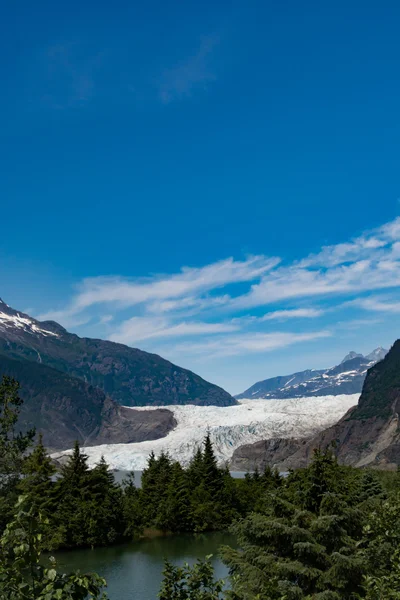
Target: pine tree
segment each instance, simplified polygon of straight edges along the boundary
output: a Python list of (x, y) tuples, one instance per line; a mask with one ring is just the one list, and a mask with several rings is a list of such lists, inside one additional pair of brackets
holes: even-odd
[(381, 498), (384, 496), (384, 492), (383, 487), (376, 474), (372, 470), (368, 470), (363, 473), (362, 479), (361, 477), (359, 496), (360, 501), (366, 501), (376, 499), (379, 497)]
[(142, 472), (141, 508), (144, 524), (148, 526), (154, 526), (156, 522), (161, 505), (165, 503), (172, 474), (172, 461), (167, 453), (162, 452), (158, 458), (155, 458), (154, 455), (150, 455), (147, 468)]
[(171, 467), (171, 478), (167, 488), (167, 491), (162, 501), (159, 505), (158, 514), (155, 522), (155, 526), (165, 531), (183, 532), (192, 530), (193, 526), (190, 517), (190, 503), (189, 488), (187, 476), (184, 470), (178, 462), (174, 462)]
[(136, 487), (135, 482), (135, 475), (133, 471), (122, 481), (123, 491), (123, 520), (125, 528), (124, 531), (124, 537), (132, 539), (136, 538), (142, 531), (144, 525), (140, 498), (141, 494), (141, 490)]
[(86, 454), (82, 453), (78, 442), (75, 442), (74, 449), (67, 462), (61, 469), (61, 476), (57, 482), (56, 490), (58, 502), (57, 521), (60, 526), (60, 535), (63, 534), (63, 545), (69, 547), (80, 546), (84, 546), (88, 544), (87, 514), (85, 503), (88, 499), (90, 495), (90, 487), (88, 474), (89, 470), (87, 462), (88, 458)]
[(49, 457), (43, 444), (42, 434), (39, 434), (38, 442), (32, 453), (26, 459), (22, 470), (24, 477), (20, 482), (18, 487), (22, 494), (28, 495), (32, 504), (35, 504), (42, 512), (48, 502), (50, 502), (53, 494), (54, 485), (53, 478), (56, 472), (56, 468)]
[(204, 468), (203, 453), (201, 447), (199, 447), (193, 457), (190, 463), (187, 471), (188, 475), (188, 480), (192, 491), (203, 481), (204, 475)]
[(217, 494), (222, 486), (222, 475), (221, 471), (218, 467), (214, 451), (209, 432), (208, 432), (204, 440), (203, 461), (203, 480), (207, 488), (213, 493)]
[[(337, 483), (331, 479), (331, 471), (337, 467), (329, 457), (317, 453), (314, 459), (318, 464), (313, 464), (288, 485), (295, 488), (295, 494), (277, 493), (269, 495), (264, 514), (254, 513), (234, 525), (233, 529), (237, 536), (240, 550), (225, 547), (221, 553), (233, 576), (233, 592), (236, 600), (251, 600), (257, 597), (271, 600), (312, 598), (317, 599), (335, 598), (342, 600), (350, 600), (362, 592), (363, 575), (365, 571), (365, 562), (358, 552), (358, 544), (362, 537), (363, 523), (362, 512), (348, 504), (345, 497), (336, 493)], [(286, 499), (284, 495), (301, 499), (303, 503), (309, 506), (307, 510)]]
[(18, 494), (17, 487), (21, 476), (24, 460), (24, 454), (31, 445), (35, 434), (34, 430), (30, 430), (25, 434), (16, 431), (18, 419), (23, 402), (19, 395), (19, 385), (17, 381), (7, 376), (3, 376), (0, 386), (0, 471), (1, 475), (0, 480), (0, 531), (5, 528), (6, 523), (11, 517), (14, 505), (17, 499)]
[(114, 478), (103, 456), (100, 461), (87, 475), (89, 489), (89, 493), (84, 502), (84, 509), (86, 514), (87, 540), (88, 545), (94, 546), (101, 545), (105, 545), (121, 540), (124, 532), (122, 490), (115, 482)]

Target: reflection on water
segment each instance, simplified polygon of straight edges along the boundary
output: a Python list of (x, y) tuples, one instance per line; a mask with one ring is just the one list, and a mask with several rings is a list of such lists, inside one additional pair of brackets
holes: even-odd
[(190, 534), (169, 536), (143, 540), (113, 547), (56, 553), (60, 570), (66, 571), (78, 569), (82, 572), (94, 571), (106, 578), (108, 585), (107, 594), (111, 600), (157, 600), (157, 595), (161, 584), (163, 564), (165, 558), (176, 564), (180, 564), (186, 561), (191, 564), (198, 558), (203, 558), (209, 554), (213, 554), (213, 561), (216, 578), (227, 578), (227, 570), (218, 557), (218, 550), (221, 544), (234, 545), (234, 537), (225, 531), (195, 535)]

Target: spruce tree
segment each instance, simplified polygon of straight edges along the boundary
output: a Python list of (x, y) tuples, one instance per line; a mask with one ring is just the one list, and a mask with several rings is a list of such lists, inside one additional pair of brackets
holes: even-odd
[(360, 488), (359, 497), (360, 501), (369, 501), (384, 496), (384, 492), (383, 487), (376, 474), (372, 470), (368, 470), (363, 473), (360, 484)]
[(22, 471), (24, 476), (20, 482), (18, 487), (22, 494), (29, 495), (30, 501), (42, 510), (46, 507), (46, 503), (50, 501), (53, 493), (54, 485), (53, 478), (56, 472), (55, 466), (48, 455), (43, 444), (42, 434), (39, 434), (38, 442), (33, 451), (27, 458), (24, 463)]
[(100, 462), (88, 473), (87, 478), (89, 488), (89, 492), (83, 505), (86, 514), (87, 538), (87, 542), (89, 546), (106, 545), (121, 540), (124, 532), (122, 490), (115, 482), (114, 477), (109, 468), (103, 456), (102, 455)]
[(61, 476), (57, 482), (57, 494), (58, 504), (57, 521), (60, 525), (60, 532), (63, 536), (63, 545), (70, 547), (88, 545), (87, 511), (85, 505), (90, 495), (90, 489), (88, 473), (89, 469), (87, 462), (88, 458), (86, 454), (82, 453), (78, 442), (75, 442), (74, 449), (67, 462), (61, 469)]
[[(342, 600), (351, 600), (362, 592), (363, 575), (365, 571), (365, 560), (358, 554), (358, 545), (362, 537), (363, 523), (362, 512), (348, 504), (345, 497), (336, 493), (337, 484), (331, 476), (337, 465), (329, 457), (317, 453), (314, 460), (318, 462), (301, 473), (301, 477), (288, 485), (294, 487), (295, 494), (281, 492), (269, 494), (263, 513), (254, 513), (232, 527), (237, 536), (239, 550), (226, 547), (222, 551), (223, 557), (233, 576), (233, 592), (236, 600), (252, 600), (257, 597), (276, 600), (336, 598)], [(288, 500), (284, 496), (300, 498), (307, 509)]]
[(124, 536), (125, 537), (132, 539), (136, 538), (143, 530), (144, 522), (141, 507), (141, 503), (140, 499), (142, 491), (135, 486), (135, 475), (133, 471), (122, 481), (123, 491), (123, 508)]
[(12, 514), (13, 508), (18, 496), (17, 486), (21, 476), (24, 460), (24, 455), (32, 443), (35, 433), (33, 429), (25, 433), (17, 432), (17, 424), (21, 408), (23, 402), (19, 395), (19, 383), (12, 378), (7, 376), (3, 376), (0, 386), (0, 471), (1, 475), (0, 482), (0, 532), (5, 526)]
[(166, 493), (159, 505), (157, 517), (155, 522), (155, 526), (165, 531), (183, 532), (192, 530), (193, 526), (190, 517), (190, 500), (188, 480), (185, 471), (178, 462), (174, 462), (171, 467), (171, 478)]
[(188, 475), (188, 479), (190, 486), (192, 490), (196, 488), (203, 481), (204, 473), (204, 465), (202, 447), (198, 447), (190, 463), (187, 471)]
[(203, 461), (203, 480), (207, 489), (212, 493), (218, 494), (218, 492), (221, 488), (222, 484), (222, 475), (221, 471), (218, 467), (214, 451), (209, 432), (208, 432), (204, 440)]

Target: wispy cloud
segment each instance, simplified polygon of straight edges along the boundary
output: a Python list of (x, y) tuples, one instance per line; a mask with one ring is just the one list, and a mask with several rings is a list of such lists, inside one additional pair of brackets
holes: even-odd
[(371, 297), (357, 299), (348, 303), (348, 305), (356, 306), (368, 311), (376, 312), (389, 313), (400, 313), (400, 300), (396, 301), (388, 301), (387, 298), (384, 298), (377, 296)]
[(132, 318), (120, 324), (117, 330), (111, 335), (110, 340), (126, 344), (131, 344), (152, 338), (177, 337), (199, 335), (208, 335), (231, 332), (237, 330), (238, 326), (233, 324), (225, 323), (189, 322), (183, 322), (172, 325), (167, 319), (161, 318), (154, 318), (132, 317)]
[(275, 311), (268, 313), (261, 318), (261, 321), (278, 320), (283, 320), (299, 318), (314, 318), (322, 316), (326, 312), (322, 309), (306, 308), (298, 308), (300, 309), (281, 310)]
[[(120, 308), (150, 303), (150, 308), (154, 313), (154, 302), (169, 301), (174, 300), (175, 304), (164, 304), (164, 309), (178, 308), (195, 302), (206, 303), (205, 299), (193, 299), (193, 293), (201, 294), (212, 290), (216, 290), (230, 284), (251, 281), (260, 277), (279, 263), (279, 259), (260, 256), (253, 256), (243, 261), (235, 261), (232, 257), (200, 268), (193, 268), (183, 267), (180, 273), (167, 276), (157, 276), (151, 279), (139, 280), (131, 280), (118, 277), (102, 277), (85, 279), (78, 287), (78, 293), (68, 307), (60, 311), (54, 311), (41, 315), (41, 318), (65, 318), (87, 309), (97, 304), (114, 304)], [(223, 303), (225, 299), (210, 300), (211, 303)], [(225, 296), (227, 302), (230, 296)]]
[(158, 87), (159, 97), (162, 102), (167, 104), (174, 100), (178, 100), (191, 95), (195, 89), (206, 88), (208, 84), (216, 80), (216, 75), (210, 65), (210, 57), (215, 47), (219, 43), (219, 39), (216, 35), (203, 36), (197, 50), (194, 54), (173, 67), (165, 69), (158, 82)]
[(328, 330), (322, 330), (306, 333), (283, 332), (263, 333), (244, 333), (237, 335), (232, 335), (221, 337), (203, 342), (191, 342), (179, 344), (172, 348), (173, 352), (179, 354), (196, 354), (205, 356), (211, 358), (222, 356), (227, 356), (242, 355), (250, 353), (263, 353), (286, 347), (303, 342), (314, 341), (323, 338), (329, 337), (333, 334)]
[[(400, 218), (345, 243), (323, 247), (319, 252), (285, 265), (278, 257), (251, 256), (243, 260), (225, 259), (200, 267), (184, 267), (178, 272), (145, 278), (101, 277), (84, 279), (77, 287), (75, 294), (64, 308), (43, 313), (39, 318), (57, 320), (66, 326), (91, 320), (104, 328), (102, 332), (112, 340), (128, 344), (139, 344), (147, 349), (154, 349), (155, 345), (173, 339), (175, 346), (168, 344), (167, 351), (188, 355), (208, 357), (260, 353), (302, 342), (321, 339), (345, 328), (352, 329), (371, 323), (371, 319), (361, 319), (353, 312), (362, 310), (384, 314), (400, 313), (400, 300), (393, 293), (400, 285)], [(390, 298), (379, 295), (365, 297), (365, 293), (387, 290), (388, 294), (391, 287)], [(318, 331), (310, 331), (310, 323), (318, 317)], [(340, 320), (334, 326), (330, 320), (335, 311)]]

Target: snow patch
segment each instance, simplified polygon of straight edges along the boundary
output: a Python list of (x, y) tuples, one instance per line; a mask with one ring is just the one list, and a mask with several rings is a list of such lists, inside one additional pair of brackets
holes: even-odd
[[(103, 455), (111, 468), (121, 470), (141, 470), (146, 467), (148, 456), (152, 450), (157, 457), (164, 450), (183, 465), (188, 464), (197, 448), (201, 445), (205, 435), (209, 430), (219, 464), (223, 464), (231, 458), (234, 451), (239, 446), (271, 438), (309, 437), (337, 422), (347, 411), (358, 402), (359, 394), (285, 399), (248, 399), (240, 400), (238, 405), (226, 407), (185, 405), (164, 406), (159, 408), (167, 408), (172, 411), (177, 422), (177, 427), (162, 439), (128, 444), (114, 444), (86, 447), (85, 452), (89, 458), (89, 466), (94, 466)], [(135, 410), (151, 411), (158, 407), (134, 407)], [(68, 450), (61, 453), (53, 454), (54, 458), (73, 452)]]
[(10, 315), (4, 312), (0, 312), (0, 326), (2, 325), (8, 327), (15, 327), (29, 333), (38, 333), (45, 336), (52, 335), (50, 336), (60, 337), (56, 333), (40, 328), (34, 321), (22, 316), (18, 313), (15, 315)]

